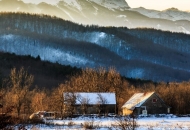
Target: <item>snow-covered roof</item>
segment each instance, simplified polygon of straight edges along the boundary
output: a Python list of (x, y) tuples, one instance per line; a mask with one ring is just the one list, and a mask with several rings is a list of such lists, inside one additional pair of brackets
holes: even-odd
[[(116, 104), (116, 100), (115, 93), (73, 93), (73, 94), (76, 98), (76, 103), (74, 104), (81, 104), (83, 103), (91, 105), (100, 104)], [(67, 94), (72, 94), (70, 93), (64, 93)]]
[(136, 109), (135, 108), (135, 107), (139, 107), (145, 102), (146, 102), (147, 99), (155, 93), (153, 92), (148, 92), (146, 93), (135, 93), (122, 107), (122, 108), (126, 108), (132, 110)]

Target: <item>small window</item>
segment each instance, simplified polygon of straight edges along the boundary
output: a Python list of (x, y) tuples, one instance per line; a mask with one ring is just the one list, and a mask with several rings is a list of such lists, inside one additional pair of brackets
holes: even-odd
[(155, 99), (154, 97), (152, 100), (152, 103), (156, 103), (157, 101), (156, 97)]

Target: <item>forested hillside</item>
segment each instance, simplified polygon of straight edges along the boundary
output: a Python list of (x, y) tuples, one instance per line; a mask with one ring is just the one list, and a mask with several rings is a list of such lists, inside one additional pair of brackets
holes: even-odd
[(165, 32), (159, 30), (147, 29), (129, 29), (125, 27), (115, 28), (117, 27), (100, 27), (92, 25), (88, 26), (80, 25), (54, 17), (43, 15), (35, 15), (19, 13), (1, 13), (0, 18), (0, 51), (12, 53), (19, 55), (31, 55), (33, 58), (38, 56), (43, 60), (59, 63), (63, 65), (69, 65), (83, 68), (88, 67), (92, 68), (103, 67), (107, 68), (111, 67), (115, 67), (118, 72), (122, 75), (131, 78), (137, 78), (156, 81), (188, 81), (190, 78), (190, 46), (189, 48), (190, 39), (189, 35), (177, 33)]
[(14, 54), (4, 53), (0, 52), (0, 87), (7, 88), (6, 81), (9, 77), (11, 69), (15, 68), (18, 69), (22, 68), (22, 67), (31, 74), (34, 75), (34, 81), (31, 88), (33, 89), (36, 87), (40, 89), (41, 90), (46, 89), (50, 90), (57, 86), (61, 83), (63, 83), (71, 77), (69, 76), (72, 76), (81, 71), (81, 69), (74, 67), (69, 66), (61, 65), (57, 63), (52, 63), (45, 61), (41, 61), (40, 57), (33, 58), (30, 56), (18, 56)]

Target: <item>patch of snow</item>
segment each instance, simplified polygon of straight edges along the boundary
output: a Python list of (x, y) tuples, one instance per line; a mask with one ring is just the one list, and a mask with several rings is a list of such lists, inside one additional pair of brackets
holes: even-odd
[(95, 13), (93, 14), (97, 15), (98, 14), (98, 10), (99, 10), (97, 7), (93, 6), (95, 10)]
[(131, 8), (128, 10), (139, 12), (139, 13), (151, 18), (154, 17), (155, 18), (159, 18), (158, 13), (159, 15), (159, 11), (146, 9), (142, 7), (138, 7), (140, 8)]
[(0, 37), (6, 40), (9, 40), (14, 38), (14, 35), (10, 34), (6, 34), (8, 35), (3, 35)]
[(91, 42), (95, 43), (99, 45), (99, 40), (101, 40), (105, 38), (106, 38), (107, 34), (103, 32), (96, 32), (98, 33), (94, 33), (94, 36), (91, 40)]
[(124, 15), (121, 15), (117, 16), (117, 18), (126, 18), (128, 16)]
[(82, 9), (81, 5), (78, 3), (78, 0), (62, 0), (69, 5), (74, 7), (81, 11)]
[(107, 35), (103, 32), (101, 32), (99, 36), (101, 38), (105, 38), (106, 36)]
[(179, 27), (182, 32), (188, 34), (190, 34), (190, 31), (186, 30), (183, 26), (181, 26)]
[(111, 9), (109, 10), (120, 9), (120, 10), (124, 8), (129, 8), (129, 7), (126, 1), (124, 0), (89, 0), (96, 3), (100, 5), (105, 7), (106, 8)]
[(83, 15), (86, 19), (88, 17), (82, 12), (81, 11), (82, 17)]
[(51, 48), (40, 48), (42, 49), (42, 53), (38, 55), (40, 56), (42, 60), (48, 60), (55, 63), (56, 62), (64, 64), (85, 64), (89, 61), (81, 57), (77, 56), (73, 56), (73, 55), (57, 49)]
[(45, 2), (49, 4), (55, 5), (61, 0), (21, 0), (26, 3), (31, 3), (38, 4), (42, 2)]
[(130, 71), (128, 76), (131, 77), (136, 78), (136, 77), (140, 78), (144, 77), (144, 70), (142, 69), (135, 68), (137, 69), (131, 69), (131, 71)]
[(19, 10), (21, 8), (19, 7), (18, 6), (16, 10)]
[(62, 9), (62, 11), (63, 11), (73, 20), (75, 19), (70, 15), (71, 14), (66, 11)]
[(171, 118), (173, 117), (169, 118), (168, 117), (158, 118), (153, 118), (149, 117), (147, 118), (142, 118), (137, 120), (139, 126), (137, 130), (145, 130), (149, 129), (160, 130), (189, 130), (190, 126), (190, 118), (188, 117), (178, 118), (180, 117), (176, 118)]
[(157, 24), (157, 25), (158, 30), (161, 26), (160, 24)]
[(119, 9), (120, 11), (124, 11), (124, 9)]

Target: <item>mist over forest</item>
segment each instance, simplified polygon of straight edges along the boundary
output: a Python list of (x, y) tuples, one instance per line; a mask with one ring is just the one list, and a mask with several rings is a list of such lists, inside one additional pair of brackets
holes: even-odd
[(5, 52), (14, 53), (18, 55), (30, 55), (33, 57), (39, 56), (41, 60), (48, 61), (61, 64), (74, 66), (80, 68), (84, 68), (88, 67), (92, 68), (103, 67), (107, 68), (111, 67), (115, 67), (118, 72), (123, 76), (131, 78), (138, 78), (148, 80), (169, 82), (170, 81), (188, 81), (190, 76), (190, 67), (189, 58), (190, 54), (189, 47), (190, 38), (188, 34), (174, 33), (159, 30), (142, 28), (136, 29), (129, 29), (125, 27), (101, 27), (93, 25), (85, 26), (63, 20), (59, 18), (45, 15), (36, 15), (20, 13), (1, 13), (0, 18), (0, 51)]

